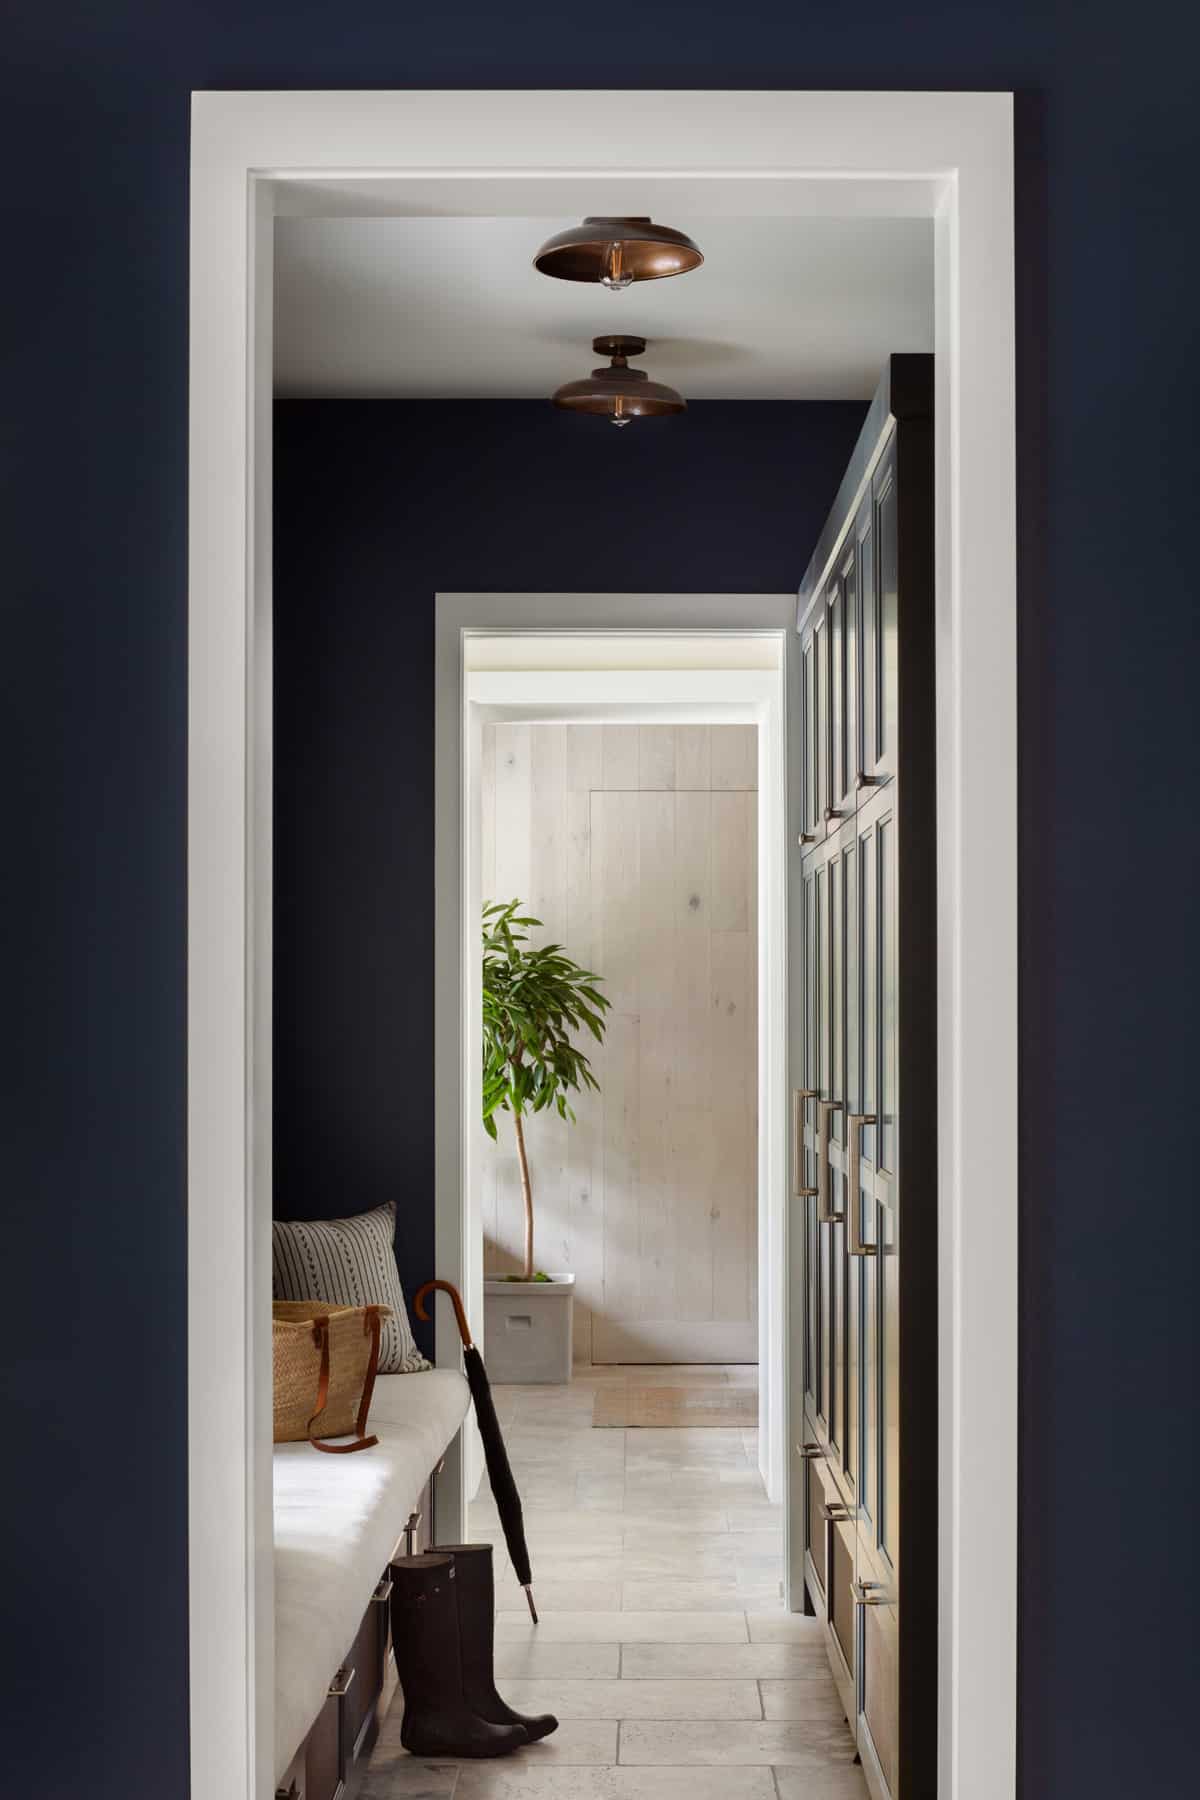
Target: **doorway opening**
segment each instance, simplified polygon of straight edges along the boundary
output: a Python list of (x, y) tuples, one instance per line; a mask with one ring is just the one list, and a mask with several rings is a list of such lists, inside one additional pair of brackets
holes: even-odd
[[(545, 614), (570, 632), (513, 630), (505, 596), (444, 597), (438, 611), (492, 622), (461, 633), (464, 768), (464, 985), (477, 1018), (480, 902), (521, 900), (532, 947), (551, 940), (597, 975), (609, 1002), (601, 1044), (587, 1044), (598, 1089), (570, 1096), (577, 1121), (536, 1113), (523, 1126), (536, 1214), (536, 1266), (572, 1276), (572, 1369), (564, 1371), (553, 1299), (544, 1322), (525, 1283), (503, 1282), (524, 1263), (524, 1218), (511, 1115), (498, 1115), (498, 1144), (475, 1131), (468, 1142), (468, 1191), (484, 1286), (484, 1344), (539, 1565), (536, 1587), (556, 1610), (631, 1615), (625, 1631), (669, 1610), (764, 1611), (783, 1606), (782, 1381), (779, 1183), (786, 1046), (786, 916), (780, 846), (786, 826), (785, 663), (791, 631), (753, 632), (732, 625), (746, 607), (790, 617), (793, 599), (699, 601), (727, 629), (669, 634), (654, 629), (661, 598), (648, 596), (640, 633), (587, 630), (611, 614), (603, 598), (546, 596)], [(502, 1540), (491, 1490), (467, 1469), (469, 1535)], [(524, 1601), (508, 1565), (496, 1593), (501, 1630), (518, 1629)], [(516, 1680), (536, 1682), (546, 1652), (515, 1642), (503, 1652)], [(468, 1031), (463, 1077), (470, 1108), (479, 1095), (479, 1030)], [(572, 1706), (572, 1688), (528, 1690), (532, 1702)]]
[[(270, 1343), (264, 1327), (270, 1222), (271, 948), (271, 278), (274, 220), (282, 212), (497, 210), (526, 217), (558, 210), (567, 177), (579, 211), (612, 203), (614, 182), (629, 213), (708, 208), (758, 216), (916, 215), (935, 219), (937, 286), (938, 717), (946, 761), (938, 776), (944, 836), (939, 873), (939, 1155), (944, 1226), (938, 1293), (943, 1371), (938, 1463), (944, 1522), (939, 1578), (939, 1757), (946, 1794), (1009, 1795), (1013, 1768), (1015, 1190), (1014, 847), (1011, 111), (1007, 96), (664, 95), (652, 118), (635, 107), (614, 153), (611, 96), (200, 96), (193, 154), (189, 1035), (191, 1365), (190, 1424), (193, 1776), (198, 1795), (268, 1792), (272, 1709)], [(438, 1189), (462, 1177), (449, 1099), (438, 1092)], [(465, 1266), (461, 1227), (439, 1224), (438, 1262)], [(462, 766), (438, 744), (439, 817), (445, 770)]]

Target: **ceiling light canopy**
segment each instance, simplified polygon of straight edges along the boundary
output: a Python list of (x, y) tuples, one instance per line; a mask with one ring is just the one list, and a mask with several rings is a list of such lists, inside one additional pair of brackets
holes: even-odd
[(610, 366), (593, 370), (588, 377), (563, 384), (553, 395), (553, 405), (569, 410), (606, 416), (614, 425), (625, 426), (635, 418), (668, 415), (686, 410), (686, 401), (677, 391), (665, 384), (651, 381), (644, 371), (628, 368), (627, 358), (645, 353), (646, 340), (640, 336), (616, 335), (595, 337), (592, 348), (595, 354), (612, 358)]
[(599, 283), (612, 291), (621, 291), (636, 281), (659, 279), (689, 272), (704, 262), (698, 246), (681, 231), (655, 224), (647, 217), (591, 217), (579, 225), (555, 234), (544, 243), (534, 258), (534, 266), (544, 274), (570, 281)]

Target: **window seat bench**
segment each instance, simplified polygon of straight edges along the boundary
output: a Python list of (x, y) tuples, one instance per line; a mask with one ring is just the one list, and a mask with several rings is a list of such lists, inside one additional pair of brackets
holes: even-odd
[[(347, 1763), (372, 1719), (386, 1652), (386, 1605), (372, 1605), (409, 1516), (462, 1423), (470, 1400), (463, 1375), (449, 1368), (377, 1378), (367, 1429), (380, 1437), (376, 1447), (347, 1456), (325, 1455), (302, 1442), (274, 1446), (275, 1699), (275, 1759), (277, 1786), (312, 1800), (324, 1800), (314, 1789), (327, 1785), (303, 1776), (305, 1746), (325, 1715), (341, 1771), (328, 1791), (339, 1794)], [(364, 1644), (371, 1649), (357, 1694), (348, 1658)], [(344, 1702), (329, 1693), (338, 1673), (350, 1685)]]

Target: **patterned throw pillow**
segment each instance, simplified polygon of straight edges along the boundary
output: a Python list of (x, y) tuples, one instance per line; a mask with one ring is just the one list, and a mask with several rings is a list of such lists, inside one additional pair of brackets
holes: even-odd
[(415, 1345), (394, 1255), (396, 1207), (394, 1201), (357, 1217), (326, 1221), (273, 1222), (273, 1295), (276, 1300), (316, 1300), (332, 1305), (361, 1306), (378, 1303), (392, 1308), (392, 1317), (384, 1322), (381, 1338), (379, 1369), (381, 1373), (418, 1372), (432, 1367)]

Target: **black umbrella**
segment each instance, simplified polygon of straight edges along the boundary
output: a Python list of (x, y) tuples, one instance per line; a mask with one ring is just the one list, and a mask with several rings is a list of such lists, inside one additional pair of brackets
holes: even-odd
[(522, 1507), (498, 1421), (487, 1375), (479, 1352), (473, 1343), (462, 1300), (456, 1288), (446, 1281), (434, 1280), (425, 1283), (414, 1296), (414, 1309), (423, 1322), (430, 1318), (423, 1301), (432, 1290), (442, 1290), (451, 1300), (462, 1342), (464, 1369), (474, 1403), (490, 1483), (503, 1529), (509, 1554), (518, 1582), (523, 1588), (533, 1623), (539, 1621), (531, 1590), (531, 1566), (524, 1528)]

